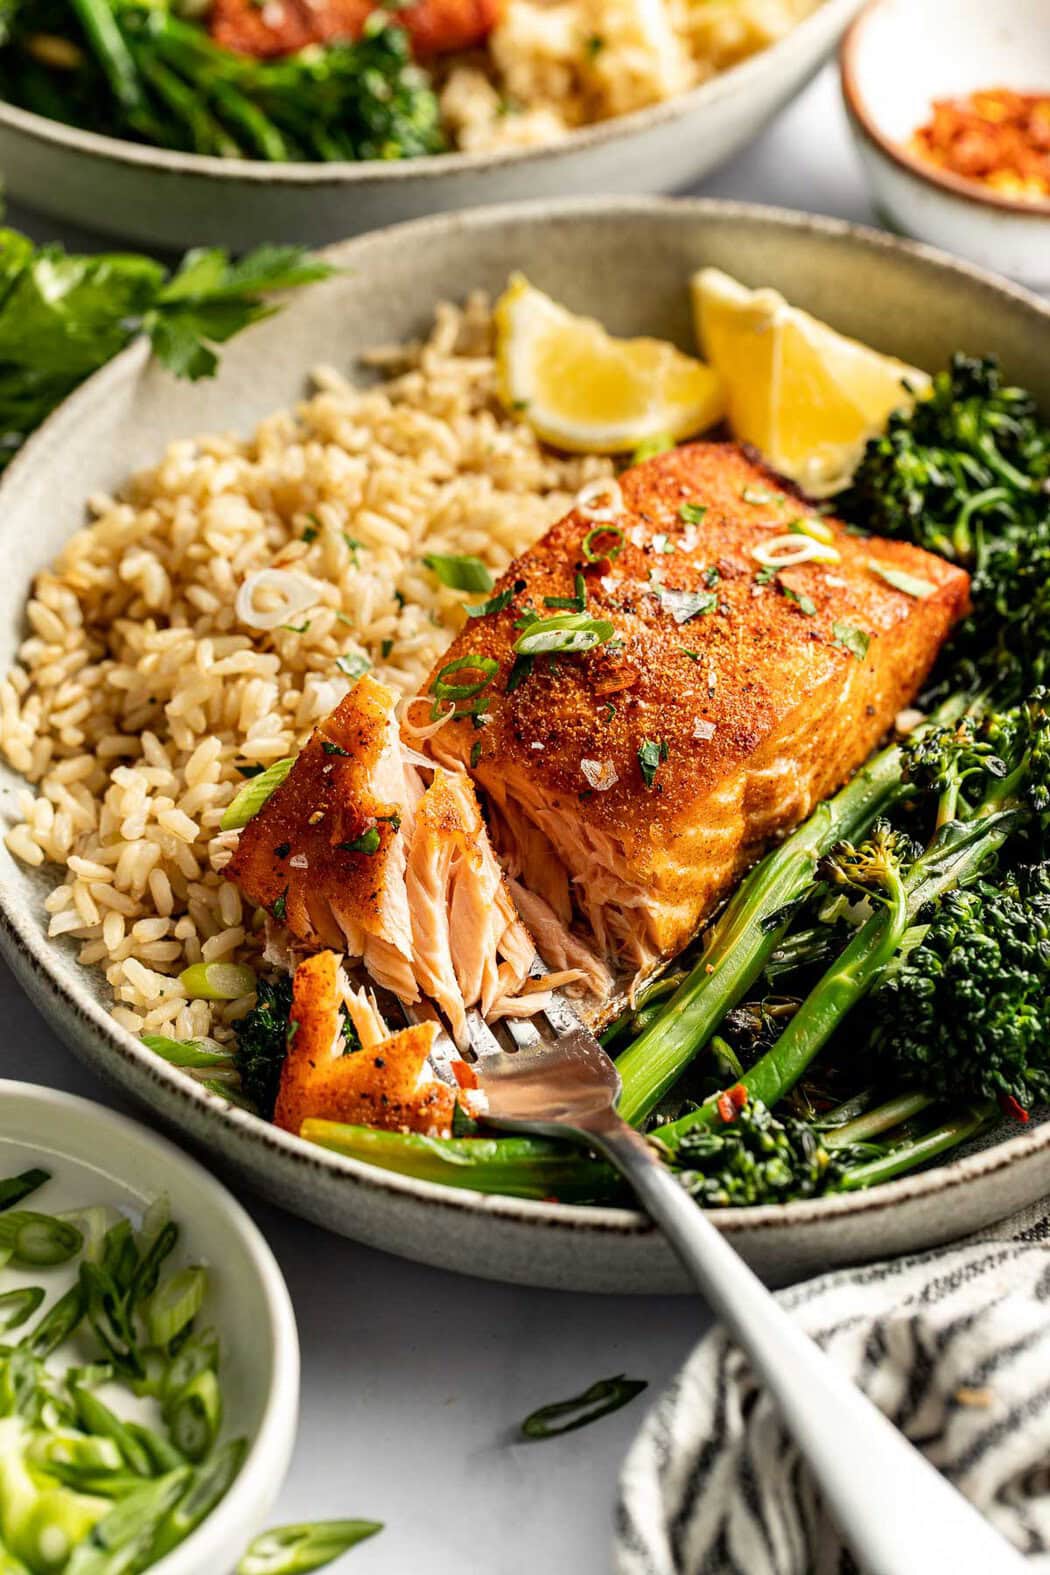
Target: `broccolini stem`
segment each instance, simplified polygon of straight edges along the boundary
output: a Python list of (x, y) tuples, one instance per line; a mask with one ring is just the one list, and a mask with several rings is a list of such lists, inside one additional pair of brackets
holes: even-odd
[(838, 1125), (821, 1128), (824, 1145), (830, 1150), (871, 1140), (919, 1114), (935, 1102), (934, 1097), (917, 1091), (897, 1096)]
[[(819, 805), (807, 820), (748, 874), (713, 927), (701, 958), (663, 1012), (616, 1061), (623, 1085), (619, 1113), (632, 1124), (639, 1125), (706, 1044), (725, 1015), (755, 982), (790, 923), (791, 907), (811, 888), (818, 862), (840, 841), (858, 836), (906, 790), (901, 780), (902, 751), (896, 744), (876, 755), (837, 795)], [(936, 714), (940, 722), (960, 713), (965, 703), (949, 702)]]
[[(913, 863), (905, 883), (906, 901), (874, 913), (812, 990), (777, 1041), (740, 1080), (750, 1096), (773, 1108), (795, 1085), (851, 1009), (866, 995), (887, 963), (891, 960), (907, 927), (926, 904), (937, 900), (948, 890), (974, 876), (1018, 824), (1018, 813), (1007, 810), (970, 823), (954, 822), (940, 832), (929, 850)], [(655, 1129), (653, 1134), (673, 1150), (686, 1132), (699, 1125), (713, 1126), (720, 1120), (717, 1095), (678, 1120)]]
[(958, 1112), (920, 1136), (890, 1149), (886, 1154), (848, 1169), (840, 1179), (837, 1190), (858, 1190), (888, 1181), (936, 1158), (946, 1151), (963, 1143), (976, 1133), (995, 1112), (995, 1107), (990, 1101)]
[(89, 40), (114, 94), (121, 106), (129, 112), (140, 112), (146, 109), (145, 97), (135, 64), (113, 10), (107, 0), (72, 0), (73, 8)]
[(524, 1137), (488, 1138), (433, 1138), (309, 1118), (302, 1126), (300, 1136), (346, 1156), (427, 1181), (536, 1200), (592, 1201), (624, 1190), (615, 1171), (605, 1163), (585, 1158), (566, 1144)]

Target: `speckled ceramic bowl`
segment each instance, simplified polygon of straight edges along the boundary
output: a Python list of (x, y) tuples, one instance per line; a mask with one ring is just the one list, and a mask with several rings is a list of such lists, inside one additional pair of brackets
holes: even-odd
[[(86, 495), (118, 488), (130, 471), (153, 460), (168, 440), (210, 430), (249, 430), (258, 419), (304, 393), (307, 369), (320, 360), (349, 367), (367, 345), (415, 336), (427, 325), (434, 302), (480, 287), (497, 292), (515, 267), (570, 306), (597, 314), (617, 333), (660, 334), (691, 345), (687, 278), (702, 263), (722, 267), (752, 285), (767, 284), (844, 330), (914, 364), (936, 370), (955, 349), (998, 352), (1009, 375), (1032, 388), (1050, 409), (1050, 306), (938, 254), (833, 221), (715, 202), (597, 200), (493, 209), (429, 220), (361, 238), (335, 250), (344, 274), (293, 299), (282, 314), (255, 327), (228, 347), (215, 382), (183, 385), (149, 364), (145, 345), (134, 345), (70, 399), (25, 448), (0, 486), (0, 522), (6, 571), (0, 579), (0, 670), (12, 660), (24, 629), (23, 604), (30, 581), (83, 521)], [(671, 1252), (642, 1218), (628, 1211), (520, 1202), (408, 1180), (320, 1150), (231, 1107), (152, 1055), (108, 1016), (103, 981), (75, 964), (72, 945), (47, 941), (42, 901), (51, 881), (46, 873), (27, 871), (0, 849), (0, 945), (32, 997), (78, 1053), (230, 1170), (288, 1208), (352, 1237), (415, 1259), (496, 1278), (609, 1292), (685, 1288)], [(1033, 1127), (950, 1164), (861, 1195), (721, 1214), (718, 1220), (750, 1260), (771, 1280), (951, 1239), (1050, 1191), (1050, 1124)]]
[(748, 142), (806, 83), (832, 51), (861, 0), (823, 0), (814, 12), (773, 46), (672, 100), (578, 130), (555, 145), (486, 153), (460, 153), (402, 161), (279, 164), (185, 154), (94, 134), (0, 103), (0, 173), (8, 196), (42, 212), (128, 241), (180, 250), (191, 244), (225, 245), (239, 251), (263, 241), (322, 243), (430, 213), (527, 198), (674, 191), (702, 178)]

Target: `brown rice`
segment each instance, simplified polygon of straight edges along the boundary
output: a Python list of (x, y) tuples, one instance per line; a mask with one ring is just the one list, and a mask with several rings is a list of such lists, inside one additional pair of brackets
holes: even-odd
[[(76, 945), (79, 962), (105, 970), (116, 1020), (131, 1031), (226, 1040), (254, 997), (227, 1003), (187, 999), (178, 973), (197, 961), (256, 962), (261, 946), (260, 921), (221, 874), (234, 836), (218, 829), (223, 811), (245, 780), (237, 766), (265, 766), (297, 751), (317, 719), (331, 710), (350, 684), (335, 665), (342, 653), (364, 652), (382, 682), (413, 694), (462, 621), (463, 595), (442, 587), (420, 561), (424, 552), (479, 555), (497, 573), (567, 508), (581, 484), (610, 470), (606, 459), (556, 457), (496, 400), (489, 304), (477, 297), (462, 310), (443, 305), (427, 342), (371, 356), (387, 380), (359, 390), (330, 368), (318, 372), (314, 398), (264, 421), (249, 441), (219, 435), (173, 443), (155, 468), (133, 477), (120, 497), (91, 499), (92, 519), (34, 585), (19, 663), (0, 684), (0, 749), (30, 785), (18, 794), (18, 820), (6, 833), (7, 849), (28, 865), (54, 864), (63, 872), (45, 902), (51, 936)], [(265, 633), (241, 625), (234, 610), (238, 587), (249, 572), (291, 565), (317, 582), (317, 601), (294, 626)]]

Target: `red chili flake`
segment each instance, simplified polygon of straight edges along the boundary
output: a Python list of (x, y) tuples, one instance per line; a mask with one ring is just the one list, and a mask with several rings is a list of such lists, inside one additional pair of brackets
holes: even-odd
[(731, 1123), (748, 1102), (748, 1092), (743, 1084), (737, 1084), (722, 1093), (717, 1102), (718, 1113), (725, 1124)]
[(1009, 1094), (1000, 1094), (998, 1101), (1000, 1108), (1004, 1114), (1022, 1123), (1027, 1123), (1031, 1119), (1029, 1114), (1015, 1097)]

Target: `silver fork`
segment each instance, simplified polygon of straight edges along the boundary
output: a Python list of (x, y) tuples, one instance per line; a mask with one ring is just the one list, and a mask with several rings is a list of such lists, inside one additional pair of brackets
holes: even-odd
[(571, 1139), (600, 1152), (624, 1175), (648, 1215), (664, 1232), (684, 1266), (748, 1356), (753, 1368), (776, 1400), (784, 1420), (814, 1472), (838, 1524), (862, 1567), (872, 1575), (928, 1575), (934, 1570), (988, 1574), (1027, 1569), (1025, 1562), (796, 1325), (664, 1165), (655, 1146), (618, 1116), (615, 1106), (622, 1086), (613, 1062), (577, 1017), (569, 1001), (555, 991), (548, 1007), (537, 1018), (500, 1025), (510, 1044), (505, 1049), (476, 1010), (467, 1017), (480, 1085), (488, 1101), (487, 1123), (512, 1131)]

